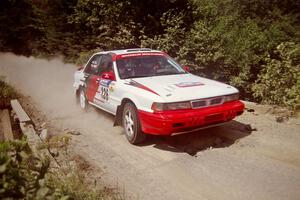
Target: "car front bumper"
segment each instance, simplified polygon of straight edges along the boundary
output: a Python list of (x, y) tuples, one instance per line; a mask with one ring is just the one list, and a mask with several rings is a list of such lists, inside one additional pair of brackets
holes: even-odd
[(175, 111), (166, 111), (157, 113), (153, 113), (147, 112), (140, 110), (138, 112), (139, 118), (141, 123), (142, 131), (149, 134), (160, 135), (172, 135), (177, 133), (193, 131), (194, 130), (208, 127), (232, 120), (237, 116), (242, 114), (245, 106), (242, 102), (238, 101), (233, 101), (216, 106), (196, 109), (181, 110)]

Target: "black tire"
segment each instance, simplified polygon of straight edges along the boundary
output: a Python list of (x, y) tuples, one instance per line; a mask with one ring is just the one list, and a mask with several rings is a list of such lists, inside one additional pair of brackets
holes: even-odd
[(134, 104), (133, 104), (129, 102), (124, 105), (122, 117), (122, 121), (125, 132), (126, 137), (128, 141), (132, 144), (136, 144), (140, 143), (145, 140), (146, 136), (142, 131), (140, 121), (137, 114), (137, 110)]
[(83, 88), (80, 88), (78, 96), (78, 101), (81, 108), (81, 109), (86, 110), (88, 109), (88, 106), (89, 104), (86, 98), (86, 96)]

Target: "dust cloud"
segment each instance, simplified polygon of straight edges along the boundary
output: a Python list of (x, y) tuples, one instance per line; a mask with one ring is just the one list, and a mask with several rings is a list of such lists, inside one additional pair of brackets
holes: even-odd
[(57, 58), (48, 60), (31, 57), (17, 56), (10, 53), (2, 53), (0, 56), (0, 76), (7, 82), (12, 85), (23, 94), (30, 97), (39, 108), (44, 111), (47, 111), (47, 115), (51, 117), (66, 117), (81, 113), (80, 107), (76, 105), (75, 97), (72, 84), (73, 84), (73, 75), (77, 68), (77, 66), (70, 64), (65, 64), (61, 58)]

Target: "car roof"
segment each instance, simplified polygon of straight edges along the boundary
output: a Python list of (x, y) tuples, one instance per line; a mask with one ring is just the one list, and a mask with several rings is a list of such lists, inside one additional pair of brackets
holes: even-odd
[(134, 48), (130, 49), (116, 50), (109, 51), (99, 52), (95, 54), (106, 54), (111, 53), (116, 55), (120, 55), (134, 53), (149, 53), (147, 52), (156, 53), (162, 53), (161, 51), (149, 49), (150, 48)]

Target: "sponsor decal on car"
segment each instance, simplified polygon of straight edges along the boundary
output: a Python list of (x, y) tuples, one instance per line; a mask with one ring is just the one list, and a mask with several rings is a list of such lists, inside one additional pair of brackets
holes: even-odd
[(110, 85), (112, 81), (110, 80), (105, 79), (101, 79), (100, 82), (98, 90), (98, 93), (100, 93), (102, 99), (107, 101), (108, 100), (109, 92), (109, 85)]
[(134, 53), (119, 55), (118, 54), (117, 59), (122, 58), (132, 57), (143, 56), (163, 56), (166, 54), (162, 53), (157, 53), (155, 52), (151, 53), (147, 52), (149, 53)]
[(103, 103), (104, 101), (108, 101), (109, 94), (110, 88), (109, 90), (110, 86), (110, 84), (113, 82), (110, 80), (104, 79), (100, 79), (98, 89), (96, 94), (94, 98), (94, 101), (99, 101)]
[(150, 92), (159, 96), (160, 96), (160, 95), (151, 89), (145, 86), (140, 83), (137, 82), (133, 80), (132, 79), (129, 83), (125, 83), (125, 84), (139, 88)]

